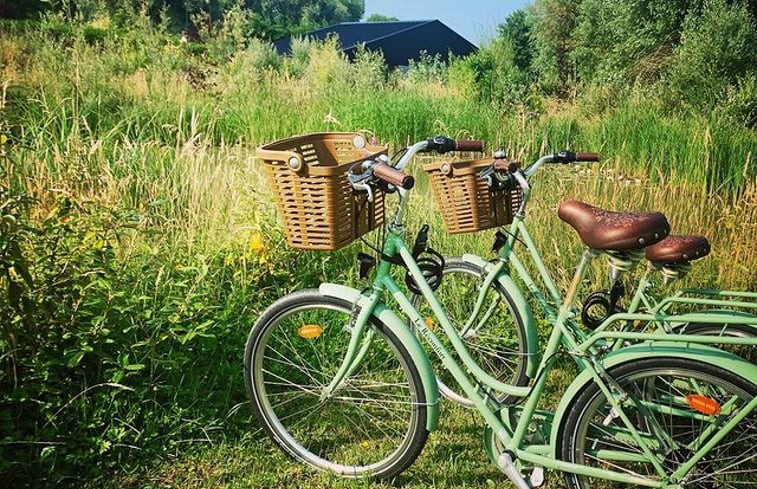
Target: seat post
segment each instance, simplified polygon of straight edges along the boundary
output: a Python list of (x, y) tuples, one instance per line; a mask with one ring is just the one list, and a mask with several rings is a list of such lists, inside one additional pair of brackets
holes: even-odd
[(588, 267), (593, 259), (598, 256), (599, 252), (590, 248), (586, 248), (583, 252), (579, 263), (577, 267), (570, 285), (565, 297), (563, 305), (564, 311), (569, 311), (575, 301), (579, 286), (585, 274)]

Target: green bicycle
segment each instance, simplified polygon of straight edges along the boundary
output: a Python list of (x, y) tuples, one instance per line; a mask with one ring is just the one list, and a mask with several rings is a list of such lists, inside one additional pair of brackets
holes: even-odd
[[(722, 346), (753, 362), (757, 351), (757, 316), (750, 312), (757, 308), (757, 293), (752, 292), (698, 289), (684, 289), (661, 299), (647, 292), (654, 287), (654, 274), (661, 274), (666, 282), (684, 277), (688, 273), (692, 261), (705, 257), (710, 251), (709, 242), (702, 236), (672, 236), (639, 250), (605, 250), (613, 284), (610, 289), (593, 292), (586, 297), (580, 310), (581, 322), (585, 328), (597, 329), (615, 313), (640, 313), (661, 314), (669, 312), (674, 306), (685, 306), (689, 309), (708, 307), (703, 313), (724, 315), (719, 322), (669, 322), (660, 320), (646, 321), (641, 325), (627, 320), (621, 329), (625, 331), (656, 330), (662, 333), (684, 333), (701, 336), (736, 337), (756, 340), (735, 344), (724, 339)], [(496, 281), (485, 281), (493, 263), (471, 255), (460, 258), (445, 258), (440, 289), (434, 290), (454, 324), (459, 325), (459, 333), (476, 360), (498, 376), (508, 375), (520, 366), (512, 354), (512, 346), (503, 332), (521, 329), (515, 301)], [(497, 230), (492, 248), (502, 262), (509, 264), (531, 293), (541, 312), (554, 323), (561, 299), (553, 280), (547, 271), (525, 225), (525, 207), (530, 195), (530, 185), (527, 180), (544, 162), (569, 163), (576, 161), (576, 154), (566, 151), (543, 157), (523, 173), (516, 165), (508, 165), (503, 154), (495, 155), (494, 161), (479, 173), (489, 181), (489, 186), (497, 185), (521, 188), (525, 196), (512, 230)], [(560, 206), (560, 216), (572, 224), (578, 219), (612, 219), (620, 215), (576, 201), (567, 201)], [(646, 270), (640, 277), (626, 309), (619, 307), (624, 294), (623, 275), (635, 268), (645, 256), (648, 262)], [(448, 372), (441, 372), (438, 380), (440, 391), (446, 398), (465, 406), (473, 406), (472, 402), (453, 388), (453, 380)], [(547, 293), (540, 289), (514, 249), (519, 241), (529, 253)], [(729, 323), (726, 319), (735, 315), (752, 320), (747, 323)], [(579, 154), (583, 161), (596, 161), (599, 155)], [(485, 294), (486, 298), (481, 305), (468, 298)], [(420, 307), (422, 297), (417, 293), (413, 298), (413, 304)], [(661, 214), (645, 213), (639, 217), (660, 218)], [(622, 348), (623, 341), (615, 341), (612, 349)], [(583, 331), (577, 329), (576, 334), (583, 339), (587, 338)], [(515, 178), (516, 171), (521, 177), (522, 186)], [(608, 325), (621, 319), (613, 318)]]
[[(508, 335), (513, 343), (512, 355), (519, 366), (509, 378), (493, 377), (477, 364), (441, 305), (412, 251), (404, 242), (403, 215), (414, 181), (400, 171), (418, 151), (445, 152), (473, 145), (438, 138), (413, 144), (393, 168), (386, 159), (364, 161), (351, 179), (354, 188), (396, 189), (400, 201), (387, 233), (371, 286), (365, 292), (332, 283), (286, 295), (270, 306), (251, 329), (245, 353), (245, 379), (256, 417), (275, 443), (296, 460), (345, 477), (393, 478), (412, 463), (439, 422), (439, 391), (429, 359), (415, 332), (425, 341), (483, 417), (488, 429), (487, 450), (497, 465), (519, 489), (539, 485), (540, 467), (564, 471), (570, 487), (595, 489), (616, 482), (647, 487), (672, 488), (743, 487), (755, 481), (757, 382), (757, 367), (732, 354), (707, 346), (713, 337), (607, 331), (609, 319), (587, 338), (573, 320), (576, 290), (596, 249), (586, 249), (561, 306), (550, 318), (553, 328), (544, 352), (539, 351), (533, 316), (524, 296), (507, 272), (507, 262), (488, 263), (471, 255), (464, 258), (487, 271), (486, 287), (477, 299), (474, 315), (478, 317), (487, 287), (494, 283), (511, 298), (517, 320)], [(582, 371), (566, 390), (554, 413), (536, 409), (559, 351), (568, 352)], [(393, 278), (391, 270), (402, 264), (436, 317), (456, 356), (446, 347)], [(640, 237), (650, 241), (667, 233), (667, 222), (625, 215), (622, 247), (636, 249)], [(674, 314), (616, 314), (618, 321), (722, 322), (722, 315)], [(389, 294), (413, 324), (414, 330), (382, 301)], [(610, 352), (605, 347), (608, 338), (633, 340), (636, 344)], [(511, 247), (523, 217), (517, 214), (507, 246)], [(742, 317), (727, 318), (730, 323), (747, 322)], [(534, 468), (529, 484), (523, 471)], [(499, 394), (505, 394), (511, 404), (504, 405)]]

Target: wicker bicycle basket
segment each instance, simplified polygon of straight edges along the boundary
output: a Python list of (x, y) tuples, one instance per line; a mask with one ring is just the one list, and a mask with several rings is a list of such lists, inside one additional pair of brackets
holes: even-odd
[(485, 167), (492, 164), (492, 158), (475, 160), (452, 162), (439, 162), (424, 165), (423, 169), (428, 173), (435, 198), (441, 210), (444, 223), (448, 233), (453, 234), (474, 232), (497, 227), (511, 223), (522, 197), (521, 189), (511, 189), (492, 190), (485, 179), (479, 176), (479, 172)]
[(382, 223), (384, 216), (384, 194), (379, 190), (375, 190), (373, 202), (369, 202), (367, 194), (354, 191), (348, 180), (348, 172), (354, 163), (386, 153), (386, 147), (369, 144), (363, 135), (356, 133), (313, 133), (272, 142), (258, 148), (256, 154), (263, 162), (288, 242), (293, 248), (307, 250), (335, 250), (343, 247), (375, 228)]

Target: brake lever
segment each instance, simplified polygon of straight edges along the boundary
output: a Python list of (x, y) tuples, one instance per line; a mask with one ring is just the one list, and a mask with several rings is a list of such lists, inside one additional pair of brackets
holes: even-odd
[[(371, 160), (367, 160), (353, 166), (348, 172), (348, 179), (354, 190), (367, 192), (369, 202), (374, 202), (374, 194), (373, 189), (369, 182), (372, 176), (372, 172), (368, 170), (377, 164)], [(355, 173), (354, 170), (359, 166), (362, 171)]]
[(571, 163), (576, 161), (576, 153), (572, 151), (566, 150), (561, 150), (553, 155), (553, 161), (565, 164)]
[(368, 202), (374, 202), (374, 195), (372, 186), (367, 183), (363, 182), (359, 182), (357, 183), (352, 183), (352, 187), (356, 190), (360, 191), (364, 191), (368, 194), (367, 198)]
[(432, 151), (436, 152), (440, 154), (444, 154), (455, 150), (455, 142), (450, 138), (440, 135), (439, 135), (427, 140), (427, 147), (421, 152), (427, 152)]

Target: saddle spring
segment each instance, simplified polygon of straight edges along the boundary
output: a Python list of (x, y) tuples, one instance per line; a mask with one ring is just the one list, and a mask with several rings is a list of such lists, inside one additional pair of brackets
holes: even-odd
[(663, 280), (665, 284), (668, 284), (670, 281), (683, 278), (687, 275), (691, 268), (691, 264), (688, 262), (682, 262), (684, 263), (667, 264), (661, 267), (661, 272), (663, 276)]
[(633, 270), (644, 257), (644, 250), (631, 250), (629, 251), (613, 251), (607, 252), (608, 260), (608, 264), (610, 268), (610, 274), (613, 281), (615, 281), (619, 279), (622, 273)]
[(597, 328), (608, 318), (613, 314), (625, 311), (618, 303), (626, 292), (621, 279), (622, 274), (630, 271), (637, 266), (644, 256), (644, 250), (633, 250), (629, 251), (607, 251), (608, 263), (613, 286), (608, 290), (595, 291), (588, 295), (583, 304), (581, 315), (583, 324), (591, 329)]

